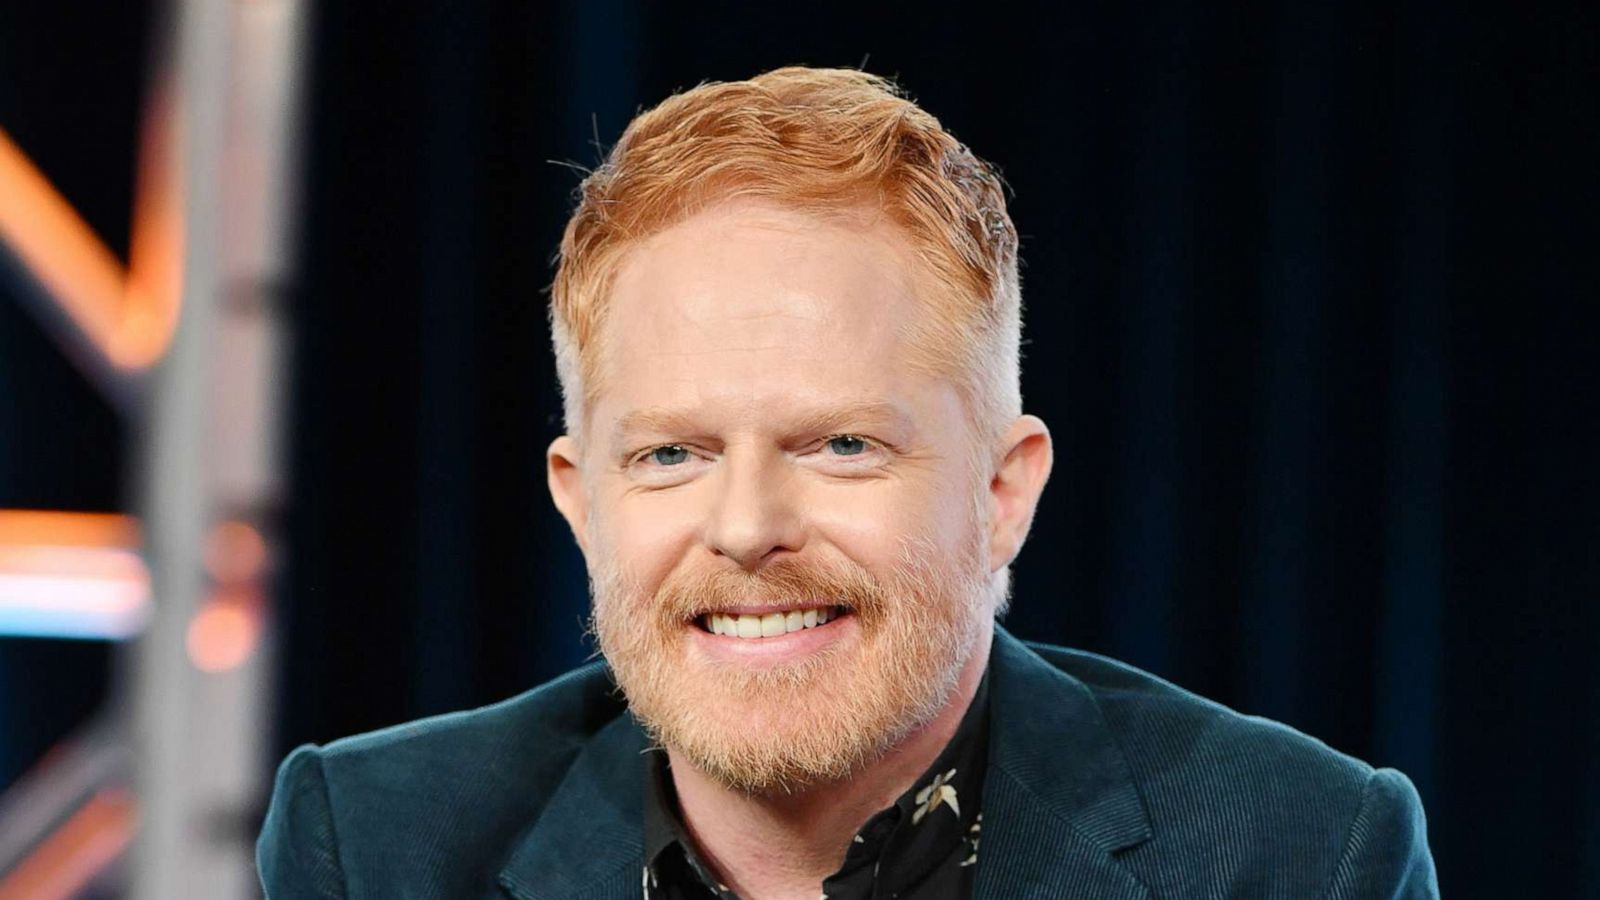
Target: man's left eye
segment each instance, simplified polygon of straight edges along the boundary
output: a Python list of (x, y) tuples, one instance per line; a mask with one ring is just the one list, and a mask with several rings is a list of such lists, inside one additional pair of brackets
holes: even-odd
[(867, 442), (862, 438), (852, 435), (844, 435), (831, 438), (827, 442), (837, 455), (846, 456), (859, 455), (867, 449)]
[(647, 455), (649, 459), (660, 466), (671, 467), (687, 461), (689, 454), (686, 448), (679, 445), (665, 445), (652, 449)]

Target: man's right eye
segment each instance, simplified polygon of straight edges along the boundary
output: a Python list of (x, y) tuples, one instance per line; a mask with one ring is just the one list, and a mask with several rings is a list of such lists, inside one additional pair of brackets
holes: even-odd
[(674, 466), (686, 461), (689, 455), (688, 451), (680, 445), (666, 445), (652, 449), (646, 454), (647, 458), (659, 466)]

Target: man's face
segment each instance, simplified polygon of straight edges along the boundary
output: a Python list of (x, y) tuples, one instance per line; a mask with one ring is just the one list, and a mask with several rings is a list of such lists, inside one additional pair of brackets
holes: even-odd
[(631, 707), (661, 742), (728, 786), (759, 793), (840, 779), (877, 757), (942, 710), (978, 643), (989, 639), (993, 602), (985, 484), (973, 461), (986, 459), (953, 384), (913, 370), (906, 334), (920, 314), (910, 252), (890, 227), (832, 224), (767, 205), (740, 203), (697, 216), (630, 249), (612, 287), (600, 379), (581, 453), (587, 517), (580, 530), (595, 592), (595, 631)]

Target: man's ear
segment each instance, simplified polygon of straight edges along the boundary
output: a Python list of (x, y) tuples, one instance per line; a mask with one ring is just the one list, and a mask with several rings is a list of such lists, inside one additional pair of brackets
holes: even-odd
[(581, 456), (577, 442), (569, 435), (560, 435), (547, 448), (547, 482), (555, 505), (569, 525), (580, 548), (587, 558), (589, 551), (586, 539), (589, 510), (588, 499), (583, 483), (581, 467)]
[(1023, 415), (1014, 422), (1002, 440), (1001, 447), (1003, 454), (989, 486), (992, 515), (990, 533), (990, 572), (996, 571), (1012, 562), (1027, 538), (1037, 504), (1053, 465), (1053, 449), (1050, 433), (1042, 420), (1032, 415)]

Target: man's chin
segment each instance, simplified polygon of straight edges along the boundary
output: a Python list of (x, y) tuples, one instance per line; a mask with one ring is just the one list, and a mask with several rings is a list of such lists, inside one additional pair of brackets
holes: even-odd
[[(695, 743), (754, 749), (764, 743), (780, 744), (795, 735), (830, 726), (828, 687), (816, 673), (763, 671), (759, 673), (736, 673), (742, 677), (689, 679), (684, 685), (685, 692), (670, 703), (671, 711), (662, 710), (663, 717), (675, 720), (677, 727), (664, 728), (679, 737), (692, 736)], [(755, 684), (751, 682), (768, 680), (775, 675), (782, 676), (779, 684)]]
[(751, 795), (792, 794), (814, 786), (846, 780), (877, 760), (919, 722), (904, 720), (910, 709), (902, 705), (886, 705), (883, 697), (849, 687), (849, 678), (839, 679), (823, 671), (789, 684), (747, 687), (748, 679), (687, 679), (682, 685), (687, 689), (662, 703), (635, 709), (657, 740), (709, 778), (727, 788)]
[(670, 692), (648, 698), (629, 698), (635, 713), (656, 740), (707, 776), (726, 787), (750, 794), (789, 793), (809, 785), (847, 777), (868, 760), (864, 748), (875, 748), (881, 741), (860, 722), (860, 711), (840, 710), (823, 673), (766, 669), (755, 672), (697, 671), (690, 675), (681, 669)]
[[(755, 718), (728, 730), (691, 736), (668, 745), (676, 755), (725, 788), (749, 795), (792, 795), (820, 785), (846, 781), (882, 755), (873, 741), (862, 746), (855, 742), (818, 740), (819, 732), (793, 727), (793, 720)], [(770, 726), (782, 724), (789, 727), (760, 727), (762, 722)]]

